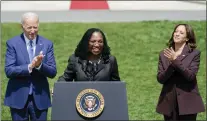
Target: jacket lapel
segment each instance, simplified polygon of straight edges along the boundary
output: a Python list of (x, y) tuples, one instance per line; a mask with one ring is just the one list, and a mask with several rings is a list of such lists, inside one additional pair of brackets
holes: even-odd
[(181, 61), (189, 55), (189, 47), (186, 45), (185, 45), (182, 52), (178, 57), (178, 60), (182, 60)]
[(42, 51), (43, 45), (42, 40), (38, 37), (40, 36), (37, 36), (36, 45), (35, 56), (39, 55), (40, 51)]
[(21, 37), (21, 41), (18, 43), (21, 50), (22, 54), (25, 58), (26, 63), (30, 63), (29, 56), (27, 49), (25, 38), (24, 39), (23, 33), (19, 36)]
[(96, 74), (99, 72), (105, 67), (104, 64), (103, 60), (101, 58), (100, 65), (99, 63), (98, 68)]

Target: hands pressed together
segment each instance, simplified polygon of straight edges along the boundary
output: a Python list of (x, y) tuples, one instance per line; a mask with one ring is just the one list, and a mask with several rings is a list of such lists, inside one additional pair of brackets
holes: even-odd
[(29, 67), (33, 69), (33, 68), (37, 68), (41, 65), (43, 58), (45, 55), (43, 55), (43, 51), (41, 51), (38, 56), (35, 56), (32, 61), (29, 65)]
[(164, 56), (166, 57), (171, 61), (175, 60), (180, 54), (181, 53), (177, 53), (173, 50), (172, 46), (171, 48), (168, 48), (164, 49)]

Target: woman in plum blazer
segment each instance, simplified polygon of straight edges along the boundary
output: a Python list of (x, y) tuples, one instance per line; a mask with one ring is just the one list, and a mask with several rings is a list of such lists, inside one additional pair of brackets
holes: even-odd
[(197, 113), (205, 111), (204, 105), (198, 89), (196, 76), (199, 69), (200, 61), (200, 56), (201, 52), (196, 49), (196, 40), (193, 29), (190, 25), (186, 24), (180, 24), (175, 27), (170, 40), (168, 44), (168, 48), (167, 48), (160, 52), (159, 58), (157, 78), (158, 82), (163, 85), (158, 102), (156, 110), (159, 113), (163, 114), (165, 120), (196, 120)]

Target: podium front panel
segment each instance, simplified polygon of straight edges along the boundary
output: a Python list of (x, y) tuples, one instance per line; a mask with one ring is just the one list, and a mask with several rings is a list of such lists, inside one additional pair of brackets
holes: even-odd
[(59, 82), (55, 83), (54, 87), (54, 91), (52, 105), (52, 120), (87, 120), (79, 114), (76, 109), (76, 99), (78, 95), (82, 90), (87, 89), (95, 89), (101, 93), (103, 95), (105, 103), (104, 109), (102, 113), (97, 118), (93, 118), (93, 120), (128, 120), (128, 110), (127, 101), (126, 90), (126, 86), (125, 82), (116, 82), (111, 81), (107, 82)]

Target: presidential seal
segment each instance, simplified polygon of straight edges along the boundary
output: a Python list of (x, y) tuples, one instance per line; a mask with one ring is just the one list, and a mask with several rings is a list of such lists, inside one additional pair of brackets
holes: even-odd
[(78, 95), (76, 99), (76, 108), (79, 113), (83, 116), (87, 118), (92, 118), (96, 117), (101, 114), (104, 108), (104, 98), (100, 92), (94, 89), (84, 89), (86, 90), (82, 90)]

